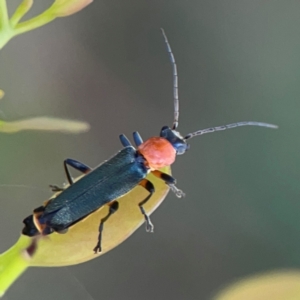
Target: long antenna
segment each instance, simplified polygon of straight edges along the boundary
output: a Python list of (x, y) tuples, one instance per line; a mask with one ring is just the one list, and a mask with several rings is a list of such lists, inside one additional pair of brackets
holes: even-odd
[(177, 67), (174, 55), (173, 54), (169, 43), (166, 35), (163, 28), (161, 28), (161, 31), (163, 35), (167, 48), (173, 68), (173, 87), (174, 107), (174, 119), (172, 129), (174, 130), (178, 127), (179, 121), (179, 108), (178, 89), (178, 80)]
[(276, 129), (278, 128), (278, 126), (272, 124), (259, 122), (251, 121), (244, 121), (246, 122), (241, 122), (225, 125), (200, 130), (193, 133), (191, 133), (185, 136), (184, 140), (186, 140), (203, 134), (210, 133), (223, 130), (230, 129), (242, 126), (258, 126)]

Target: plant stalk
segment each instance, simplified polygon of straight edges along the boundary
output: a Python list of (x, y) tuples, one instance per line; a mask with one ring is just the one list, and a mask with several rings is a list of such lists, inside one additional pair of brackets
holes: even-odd
[(14, 29), (14, 34), (17, 35), (21, 34), (26, 32), (40, 27), (52, 21), (57, 17), (50, 13), (49, 9), (47, 10), (41, 14), (33, 18), (26, 21), (20, 23), (16, 25), (16, 26)]
[(13, 31), (10, 25), (8, 13), (6, 0), (0, 0), (0, 51), (6, 43), (13, 37)]
[(4, 30), (6, 30), (6, 28), (10, 27), (9, 24), (9, 19), (7, 7), (6, 0), (0, 0), (0, 33)]

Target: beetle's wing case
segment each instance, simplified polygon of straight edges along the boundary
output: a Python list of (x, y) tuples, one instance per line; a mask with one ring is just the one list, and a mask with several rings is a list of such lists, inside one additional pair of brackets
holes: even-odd
[(66, 228), (72, 224), (98, 209), (105, 204), (122, 196), (134, 188), (141, 180), (147, 176), (148, 171), (140, 157), (132, 146), (129, 146), (124, 148), (115, 155), (97, 167), (91, 172), (69, 187), (46, 205), (45, 210), (39, 218), (40, 222), (46, 224), (54, 229), (59, 228), (59, 229)]

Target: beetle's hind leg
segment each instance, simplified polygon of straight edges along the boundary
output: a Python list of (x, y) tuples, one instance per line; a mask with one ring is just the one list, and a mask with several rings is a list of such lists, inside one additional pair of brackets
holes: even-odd
[(144, 216), (146, 224), (146, 231), (149, 232), (153, 232), (154, 230), (154, 226), (151, 221), (149, 216), (148, 215), (145, 211), (143, 207), (143, 206), (151, 197), (155, 191), (154, 185), (148, 180), (146, 179), (144, 179), (138, 184), (143, 187), (150, 193), (144, 200), (139, 203), (139, 207), (141, 211), (141, 212)]
[(175, 184), (176, 184), (176, 179), (174, 178), (170, 175), (162, 172), (158, 170), (156, 170), (151, 172), (152, 174), (161, 179), (166, 183), (175, 194), (178, 198), (184, 197), (185, 195), (185, 193), (181, 190), (177, 188)]
[[(64, 167), (67, 178), (70, 185), (72, 185), (74, 182), (69, 170), (68, 166), (70, 166), (82, 173), (86, 174), (93, 170), (91, 168), (83, 163), (80, 162), (76, 160), (68, 158), (69, 159), (64, 160)], [(58, 187), (57, 185), (49, 185), (49, 186), (53, 192), (59, 192), (64, 190), (65, 188)]]
[(104, 224), (112, 214), (116, 212), (118, 210), (119, 204), (117, 201), (115, 201), (109, 204), (109, 211), (107, 215), (103, 218), (102, 218), (99, 226), (99, 230), (98, 241), (94, 249), (92, 250), (96, 253), (95, 254), (102, 251), (101, 244), (103, 228), (104, 228)]
[(70, 185), (72, 185), (74, 182), (69, 170), (68, 165), (72, 167), (82, 173), (87, 174), (92, 171), (92, 168), (85, 164), (76, 160), (68, 158), (69, 159), (64, 160), (64, 167), (67, 178)]

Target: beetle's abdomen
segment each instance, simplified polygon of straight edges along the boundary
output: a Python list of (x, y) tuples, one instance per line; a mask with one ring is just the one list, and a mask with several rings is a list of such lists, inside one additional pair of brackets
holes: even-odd
[(27, 217), (23, 220), (24, 225), (25, 225), (22, 231), (22, 234), (29, 236), (34, 236), (39, 234), (39, 232), (33, 221), (33, 215), (31, 215)]
[(160, 137), (152, 137), (140, 145), (137, 150), (141, 155), (145, 158), (148, 165), (151, 170), (155, 170), (166, 166), (170, 166), (175, 160), (176, 156), (176, 151), (170, 142), (164, 138)]
[(22, 231), (22, 234), (29, 236), (34, 236), (40, 234), (46, 235), (51, 233), (54, 231), (45, 224), (40, 223), (39, 218), (42, 214), (45, 209), (45, 206), (41, 206), (34, 210), (33, 214), (27, 217), (23, 220), (24, 225), (25, 225)]

